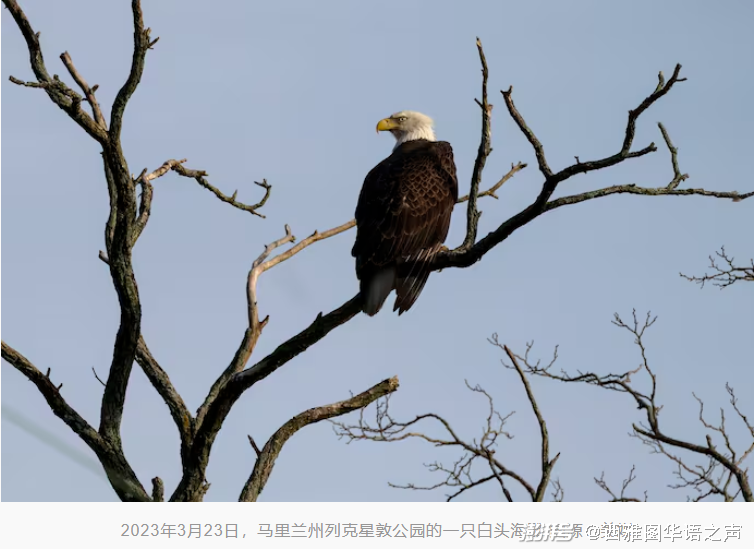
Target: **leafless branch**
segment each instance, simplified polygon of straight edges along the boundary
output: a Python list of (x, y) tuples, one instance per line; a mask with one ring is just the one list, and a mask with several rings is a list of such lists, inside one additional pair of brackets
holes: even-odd
[[(178, 430), (181, 441), (181, 457), (184, 464), (191, 444), (195, 428), (195, 421), (182, 398), (173, 385), (168, 375), (151, 353), (144, 339), (140, 334), (135, 359), (150, 382), (167, 406)], [(100, 250), (100, 259), (108, 265), (108, 257)], [(95, 371), (95, 376), (101, 384), (105, 385), (99, 378)], [(148, 178), (160, 170), (156, 170), (147, 176)]]
[(73, 79), (81, 89), (87, 101), (90, 105), (95, 121), (103, 130), (107, 131), (107, 124), (98, 102), (94, 94), (97, 88), (96, 84), (92, 89), (75, 67), (69, 53), (65, 51), (60, 57)]
[[(604, 477), (604, 470), (599, 479), (594, 478), (596, 484), (611, 496), (610, 502), (640, 502), (640, 499), (633, 497), (627, 497), (625, 493), (629, 485), (636, 479), (635, 472), (635, 466), (632, 467), (627, 478), (623, 480), (621, 490), (619, 495), (616, 495), (609, 487)], [(645, 490), (643, 502), (648, 500), (647, 493)]]
[[(207, 398), (197, 414), (197, 427), (188, 468), (184, 472), (184, 476), (171, 497), (171, 501), (187, 501), (191, 499), (197, 488), (203, 481), (203, 476), (208, 464), (210, 450), (222, 424), (233, 406), (246, 390), (272, 373), (324, 337), (335, 328), (345, 323), (360, 312), (360, 299), (358, 295), (326, 315), (319, 314), (311, 325), (276, 348), (272, 353), (249, 368), (231, 375), (224, 384), (214, 384)], [(251, 331), (247, 329), (243, 341), (226, 372), (237, 367), (236, 365), (248, 359), (253, 348), (251, 337)]]
[(480, 143), (473, 170), (468, 198), (467, 215), (467, 233), (461, 248), (465, 250), (470, 248), (476, 240), (478, 223), (481, 213), (477, 207), (477, 199), (483, 171), (488, 157), (492, 151), (491, 144), (491, 117), (493, 106), (488, 103), (487, 85), (488, 79), (488, 68), (481, 41), (477, 36), (476, 43), (482, 68), (482, 101), (475, 100), (481, 109), (482, 117), (482, 126)]
[(141, 186), (141, 194), (139, 206), (138, 215), (131, 238), (131, 246), (134, 246), (136, 242), (145, 228), (151, 214), (151, 207), (153, 196), (153, 187), (148, 178), (146, 168), (137, 179), (137, 183)]
[(261, 455), (261, 452), (259, 448), (254, 440), (251, 435), (247, 435), (249, 442), (256, 454), (257, 458)]
[(105, 382), (101, 380), (96, 371), (94, 367), (92, 367), (92, 371), (96, 380), (104, 387), (105, 386)]
[(681, 174), (678, 162), (678, 150), (672, 143), (670, 136), (662, 123), (658, 123), (658, 126), (668, 149), (671, 154), (671, 161), (674, 176), (667, 186), (668, 189), (676, 189), (680, 183), (684, 181), (689, 177), (688, 174)]
[[(532, 344), (528, 344), (524, 357), (516, 355), (526, 373), (569, 383), (584, 383), (629, 395), (643, 412), (647, 424), (633, 424), (633, 435), (650, 448), (654, 452), (665, 456), (677, 465), (677, 475), (681, 482), (671, 487), (678, 488), (692, 487), (698, 491), (697, 501), (712, 495), (718, 495), (727, 501), (732, 501), (739, 493), (744, 501), (754, 501), (747, 469), (743, 463), (754, 451), (754, 430), (745, 415), (741, 414), (733, 389), (726, 385), (732, 407), (752, 435), (752, 440), (740, 454), (736, 452), (725, 424), (725, 414), (722, 410), (719, 425), (710, 424), (704, 417), (703, 403), (698, 399), (700, 406), (699, 420), (705, 428), (721, 438), (725, 449), (721, 451), (714, 442), (711, 434), (707, 434), (703, 444), (691, 443), (667, 434), (661, 429), (659, 417), (663, 407), (657, 401), (657, 376), (650, 367), (643, 338), (646, 330), (657, 320), (648, 313), (644, 321), (640, 322), (634, 310), (632, 323), (626, 323), (616, 314), (613, 324), (631, 333), (641, 355), (641, 362), (637, 369), (620, 374), (609, 374), (601, 375), (589, 372), (578, 372), (574, 375), (565, 372), (553, 373), (551, 369), (558, 355), (546, 366), (531, 362), (529, 356)], [(680, 457), (670, 451), (670, 447), (682, 449), (693, 455), (705, 457), (708, 461), (708, 465), (689, 465)], [(647, 376), (649, 388), (643, 390), (636, 388), (633, 377), (643, 373)], [(726, 471), (717, 478), (712, 475), (720, 466)], [(737, 486), (732, 493), (733, 481)]]
[(539, 140), (531, 129), (527, 125), (523, 117), (515, 106), (512, 96), (513, 86), (510, 86), (507, 91), (501, 91), (510, 115), (531, 145), (534, 150), (537, 161), (540, 171), (547, 181), (554, 175), (547, 162), (545, 155), (544, 148)]
[(255, 181), (254, 184), (266, 190), (261, 200), (257, 204), (249, 205), (245, 204), (236, 200), (237, 191), (230, 196), (226, 195), (207, 181), (208, 174), (202, 170), (191, 170), (186, 168), (179, 163), (171, 168), (182, 176), (194, 179), (201, 186), (210, 191), (220, 200), (240, 210), (245, 211), (261, 218), (266, 217), (258, 211), (265, 205), (270, 196), (272, 187), (265, 179), (261, 183)]
[[(134, 29), (134, 44), (131, 68), (126, 81), (117, 93), (112, 107), (109, 133), (111, 141), (116, 142), (119, 146), (124, 114), (127, 104), (140, 82), (143, 74), (147, 52), (153, 43), (150, 37), (151, 29), (145, 28), (140, 0), (131, 0)], [(122, 151), (118, 150), (120, 154), (122, 157)]]
[[(123, 456), (120, 429), (126, 390), (140, 332), (141, 308), (131, 261), (131, 243), (137, 210), (134, 189), (120, 145), (120, 131), (123, 112), (129, 98), (135, 90), (142, 73), (145, 52), (141, 46), (144, 36), (149, 34), (143, 29), (140, 2), (133, 0), (132, 9), (134, 16), (135, 48), (131, 72), (128, 80), (117, 96), (112, 109), (110, 130), (106, 131), (103, 125), (81, 109), (82, 97), (72, 90), (55, 76), (50, 77), (45, 66), (39, 41), (39, 34), (34, 32), (26, 16), (15, 0), (3, 0), (25, 39), (30, 55), (30, 63), (39, 85), (57, 106), (101, 144), (110, 194), (111, 210), (107, 228), (109, 265), (114, 286), (118, 295), (121, 312), (120, 326), (116, 338), (113, 357), (103, 393), (99, 434), (125, 465), (121, 475), (107, 474), (110, 478), (132, 474)], [(86, 83), (70, 61), (70, 57), (63, 54), (62, 60), (79, 85)], [(87, 86), (86, 92), (93, 98), (93, 92)]]
[(108, 252), (110, 272), (120, 305), (120, 326), (116, 335), (113, 356), (102, 400), (99, 432), (111, 444), (122, 449), (120, 430), (127, 386), (135, 357), (141, 329), (141, 305), (132, 262), (132, 251), (135, 233), (138, 231), (136, 193), (120, 141), (124, 111), (142, 76), (149, 37), (149, 29), (144, 28), (143, 17), (139, 0), (131, 0), (134, 25), (134, 49), (131, 68), (128, 78), (117, 94), (112, 107), (107, 142), (103, 144), (103, 154), (108, 170), (108, 189), (115, 194), (110, 196), (111, 212), (108, 222), (114, 220)]
[(168, 375), (161, 367), (150, 351), (143, 337), (140, 337), (137, 348), (136, 360), (150, 382), (167, 406), (178, 430), (181, 442), (181, 453), (182, 463), (186, 463), (189, 450), (191, 446), (195, 429), (195, 420), (182, 398), (173, 385)]
[(181, 165), (187, 161), (186, 159), (178, 160), (170, 159), (151, 173), (147, 173), (147, 169), (143, 170), (139, 177), (136, 178), (136, 183), (140, 185), (142, 190), (139, 207), (138, 215), (133, 232), (131, 246), (133, 247), (146, 226), (151, 212), (151, 206), (153, 195), (153, 187), (150, 182), (162, 176), (177, 166)]
[(158, 477), (154, 477), (152, 480), (152, 484), (153, 488), (152, 493), (152, 500), (155, 502), (164, 502), (164, 484), (162, 480)]
[[(710, 282), (721, 289), (728, 287), (736, 282), (743, 281), (754, 282), (754, 259), (750, 259), (750, 265), (743, 264), (737, 265), (734, 258), (728, 255), (723, 245), (719, 252), (715, 252), (718, 259), (712, 256), (709, 257), (712, 274), (706, 274), (700, 277), (692, 276), (687, 276), (680, 272), (680, 276), (688, 280), (699, 283), (703, 289), (705, 282)], [(723, 263), (717, 261), (721, 259)]]
[[(496, 199), (499, 198), (496, 193), (500, 188), (505, 183), (515, 175), (519, 171), (528, 166), (526, 164), (520, 162), (514, 165), (511, 165), (511, 169), (494, 185), (488, 189), (477, 194), (478, 198), (489, 196)], [(469, 200), (469, 195), (465, 195), (458, 198), (457, 203), (462, 203)]]
[[(496, 457), (496, 448), (500, 437), (507, 439), (513, 438), (505, 429), (506, 422), (514, 413), (502, 416), (495, 410), (492, 397), (482, 387), (466, 384), (469, 390), (484, 396), (488, 400), (489, 410), (484, 430), (479, 440), (474, 439), (470, 442), (461, 438), (446, 419), (434, 413), (421, 414), (412, 420), (404, 422), (394, 419), (389, 412), (389, 397), (377, 402), (374, 423), (366, 421), (362, 410), (357, 424), (346, 424), (342, 422), (333, 422), (337, 436), (346, 439), (347, 443), (363, 440), (378, 442), (397, 442), (409, 439), (420, 439), (439, 447), (457, 447), (463, 453), (449, 468), (438, 462), (424, 465), (432, 472), (441, 472), (446, 478), (432, 486), (419, 486), (415, 484), (398, 485), (390, 483), (391, 487), (416, 490), (432, 490), (442, 487), (450, 488), (452, 492), (446, 495), (447, 501), (451, 501), (472, 488), (491, 481), (498, 483), (506, 500), (513, 501), (511, 493), (505, 484), (505, 476), (515, 480), (528, 494), (532, 501), (543, 501), (546, 489), (550, 482), (551, 472), (559, 456), (549, 459), (549, 440), (545, 422), (541, 415), (532, 391), (522, 371), (519, 371), (528, 397), (540, 425), (542, 436), (542, 475), (535, 488), (522, 477), (499, 461)], [(440, 425), (447, 436), (441, 437), (429, 435), (426, 429), (416, 429), (420, 424), (433, 423)], [(476, 462), (488, 466), (492, 474), (480, 476), (473, 470)]]
[[(747, 193), (710, 191), (703, 189), (679, 189), (675, 186), (688, 176), (679, 176), (677, 169), (677, 154), (663, 126), (661, 130), (671, 153), (671, 160), (674, 164), (674, 179), (669, 183), (657, 188), (641, 187), (634, 184), (619, 185), (550, 200), (559, 184), (575, 175), (611, 167), (628, 159), (640, 157), (655, 151), (656, 147), (653, 143), (637, 151), (631, 151), (637, 121), (640, 115), (669, 91), (676, 83), (686, 80), (679, 77), (681, 66), (677, 65), (671, 78), (666, 83), (663, 78), (655, 91), (642, 101), (638, 107), (630, 111), (621, 150), (611, 156), (592, 161), (579, 161), (554, 174), (547, 162), (542, 144), (527, 124), (513, 102), (511, 89), (502, 92), (509, 113), (532, 146), (541, 172), (545, 178), (541, 191), (533, 203), (501, 224), (493, 231), (470, 247), (461, 246), (453, 250), (437, 254), (432, 261), (432, 271), (453, 267), (463, 268), (475, 264), (490, 250), (502, 242), (517, 230), (542, 214), (555, 208), (613, 194), (626, 193), (650, 196), (670, 195), (674, 196), (693, 195), (730, 199), (736, 202), (754, 196), (754, 191)], [(400, 267), (402, 271), (410, 271), (411, 265), (407, 263)]]
[[(104, 389), (97, 440), (84, 429), (58, 400), (60, 388), (44, 381), (36, 369), (16, 367), (33, 380), (52, 408), (57, 405), (80, 431), (102, 446), (98, 454), (119, 497), (129, 500), (150, 500), (125, 460), (120, 433), (126, 391), (134, 361), (139, 364), (167, 405), (180, 433), (183, 476), (170, 500), (194, 501), (202, 498), (209, 485), (204, 477), (211, 447), (225, 418), (242, 393), (354, 317), (360, 311), (360, 299), (357, 295), (327, 314), (320, 313), (308, 327), (278, 346), (274, 351), (247, 368), (252, 352), (269, 317), (259, 320), (256, 284), (261, 273), (286, 260), (313, 243), (353, 228), (354, 221), (311, 236), (271, 257), (272, 249), (294, 242), (290, 229), (252, 264), (247, 280), (248, 326), (230, 365), (220, 374), (194, 419), (167, 376), (149, 351), (141, 334), (141, 304), (132, 262), (132, 249), (149, 221), (154, 190), (151, 182), (171, 170), (194, 180), (224, 202), (258, 217), (272, 190), (266, 180), (256, 184), (266, 190), (258, 204), (249, 205), (236, 201), (237, 191), (229, 197), (210, 184), (204, 171), (186, 169), (183, 161), (169, 160), (153, 172), (142, 171), (134, 180), (122, 151), (121, 138), (125, 109), (142, 79), (147, 51), (157, 43), (145, 26), (140, 0), (131, 0), (134, 29), (133, 56), (128, 76), (115, 97), (108, 125), (94, 94), (97, 86), (90, 87), (65, 52), (60, 58), (82, 92), (82, 96), (46, 70), (39, 39), (16, 0), (3, 0), (25, 39), (36, 82), (25, 82), (11, 76), (12, 83), (44, 90), (51, 100), (101, 145), (105, 178), (111, 204), (105, 228), (105, 251), (99, 255), (108, 264), (120, 307), (120, 324)], [(559, 183), (577, 174), (605, 168), (655, 151), (654, 143), (637, 151), (631, 151), (636, 121), (643, 112), (679, 82), (680, 64), (666, 83), (663, 77), (654, 92), (629, 114), (623, 146), (617, 154), (600, 160), (580, 162), (553, 174), (545, 158), (544, 149), (512, 102), (512, 89), (502, 93), (509, 112), (531, 144), (545, 180), (536, 201), (477, 242), (478, 217), (477, 198), (487, 196), (497, 197), (496, 193), (507, 180), (526, 165), (520, 163), (487, 191), (479, 192), (484, 164), (491, 151), (490, 106), (487, 97), (488, 68), (481, 42), (477, 41), (483, 76), (482, 89), (482, 136), (468, 195), (458, 202), (468, 201), (466, 238), (460, 248), (435, 255), (430, 269), (471, 266), (520, 227), (553, 208), (622, 192), (650, 195), (673, 195), (690, 194), (742, 200), (753, 194), (675, 188), (687, 177), (679, 172), (676, 150), (663, 126), (659, 126), (672, 157), (674, 179), (662, 188), (644, 188), (633, 185), (612, 187), (550, 201)], [(503, 482), (505, 476), (515, 479), (536, 501), (542, 498), (557, 456), (551, 461), (543, 448), (543, 476), (536, 490), (494, 458), (491, 446), (501, 433), (505, 417), (500, 419), (499, 431), (488, 432), (473, 452), (455, 437), (447, 422), (436, 416), (428, 415), (417, 418), (435, 418), (452, 434), (449, 443), (470, 452), (467, 460), (458, 462), (448, 474), (458, 483), (456, 496), (481, 481), (496, 480), (508, 500), (512, 499)], [(468, 477), (472, 461), (480, 459), (493, 471), (485, 480), (470, 481)], [(545, 442), (546, 428), (530, 391), (522, 377)], [(92, 107), (91, 116), (80, 105), (84, 100)], [(3, 345), (3, 355), (14, 357)], [(153, 485), (155, 497), (163, 495)], [(137, 199), (136, 187), (141, 187), (141, 196)]]
[(56, 77), (51, 77), (46, 68), (39, 40), (39, 33), (35, 33), (25, 14), (18, 4), (16, 0), (3, 0), (4, 4), (15, 21), (26, 42), (30, 57), (31, 68), (37, 81), (27, 83), (11, 76), (10, 81), (23, 86), (44, 89), (54, 104), (64, 111), (95, 140), (104, 145), (108, 142), (108, 133), (94, 119), (81, 109), (81, 102), (82, 98)]
[(102, 464), (113, 487), (123, 501), (151, 501), (149, 497), (133, 471), (128, 464), (119, 448), (114, 448), (82, 417), (66, 402), (60, 391), (62, 384), (57, 386), (50, 380), (50, 369), (45, 375), (33, 365), (27, 358), (3, 341), (2, 346), (2, 358), (10, 364), (34, 384), (45, 399), (51, 410), (84, 442), (92, 449)]
[(394, 392), (398, 389), (399, 385), (397, 376), (384, 381), (361, 393), (346, 400), (323, 406), (313, 408), (299, 414), (287, 422), (271, 436), (257, 457), (254, 468), (241, 493), (239, 501), (246, 502), (252, 502), (257, 500), (268, 480), (275, 462), (281, 451), (284, 444), (299, 430), (309, 425), (343, 415), (358, 409), (362, 409), (378, 399)]
[(559, 479), (552, 482), (553, 490), (551, 494), (552, 500), (554, 502), (564, 502), (564, 490)]
[(538, 485), (534, 501), (540, 502), (544, 500), (545, 492), (550, 482), (551, 472), (560, 456), (559, 452), (554, 458), (550, 459), (549, 454), (549, 435), (547, 429), (546, 422), (541, 413), (528, 380), (524, 372), (517, 361), (515, 356), (508, 347), (499, 343), (497, 334), (493, 334), (490, 340), (491, 343), (500, 348), (507, 354), (519, 376), (521, 380), (535, 416), (540, 427), (541, 445), (541, 479)]

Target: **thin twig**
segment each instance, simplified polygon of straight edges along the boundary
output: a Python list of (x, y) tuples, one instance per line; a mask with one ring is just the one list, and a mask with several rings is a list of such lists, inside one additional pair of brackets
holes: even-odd
[(105, 382), (100, 379), (94, 367), (92, 367), (92, 371), (96, 380), (104, 387), (105, 386)]
[(261, 200), (257, 204), (249, 205), (236, 200), (236, 196), (237, 192), (234, 192), (232, 196), (227, 196), (207, 181), (208, 173), (202, 170), (194, 170), (188, 169), (180, 164), (177, 164), (171, 168), (182, 176), (194, 179), (201, 186), (210, 191), (220, 200), (240, 210), (245, 211), (261, 218), (266, 217), (258, 211), (265, 205), (270, 196), (272, 186), (264, 179), (261, 183), (255, 181), (254, 184), (266, 190)]
[(532, 130), (529, 127), (515, 105), (512, 98), (513, 86), (511, 85), (507, 91), (501, 91), (510, 115), (516, 123), (531, 145), (534, 150), (537, 161), (540, 171), (546, 179), (551, 178), (553, 174), (547, 162), (543, 146)]
[[(477, 194), (478, 198), (489, 196), (495, 199), (499, 198), (496, 193), (502, 186), (505, 183), (515, 175), (519, 171), (527, 167), (527, 164), (520, 162), (514, 165), (511, 165), (511, 169), (494, 185), (488, 189)], [(469, 195), (465, 195), (458, 198), (457, 203), (461, 203), (469, 200)]]
[(721, 289), (725, 288), (737, 282), (745, 281), (754, 282), (754, 259), (750, 259), (750, 266), (743, 263), (737, 264), (734, 257), (727, 255), (724, 245), (719, 252), (715, 252), (718, 258), (726, 264), (722, 266), (713, 256), (709, 256), (710, 266), (714, 274), (706, 274), (700, 277), (692, 276), (687, 276), (680, 272), (680, 276), (690, 281), (699, 283), (702, 289), (706, 282), (710, 282)]
[(97, 87), (91, 88), (83, 77), (75, 67), (69, 53), (65, 52), (60, 56), (62, 61), (68, 70), (71, 76), (81, 89), (87, 101), (91, 107), (95, 122), (104, 130), (107, 131), (107, 124), (102, 112), (99, 104), (94, 94)]

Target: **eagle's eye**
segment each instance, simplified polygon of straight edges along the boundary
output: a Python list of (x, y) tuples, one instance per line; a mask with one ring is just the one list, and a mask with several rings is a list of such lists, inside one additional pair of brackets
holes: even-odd
[(405, 122), (407, 119), (407, 117), (400, 117), (399, 116), (398, 121), (403, 122)]

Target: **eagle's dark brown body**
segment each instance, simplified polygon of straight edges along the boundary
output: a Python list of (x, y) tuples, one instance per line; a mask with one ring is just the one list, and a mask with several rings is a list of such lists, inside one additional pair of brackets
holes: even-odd
[[(422, 290), (430, 273), (422, 268), (422, 264), (438, 251), (447, 237), (452, 212), (458, 196), (457, 173), (450, 144), (443, 141), (436, 142), (420, 139), (403, 143), (396, 148), (391, 155), (372, 169), (365, 178), (356, 210), (357, 234), (352, 254), (356, 259), (356, 272), (359, 279), (364, 312), (372, 316), (379, 311), (391, 290), (395, 289), (397, 295), (394, 308), (400, 314), (410, 309)], [(408, 276), (398, 277), (395, 266), (398, 260), (408, 260), (416, 263)]]

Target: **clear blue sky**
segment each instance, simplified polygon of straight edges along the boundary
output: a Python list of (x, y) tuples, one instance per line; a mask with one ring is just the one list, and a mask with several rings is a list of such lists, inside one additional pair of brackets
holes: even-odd
[[(474, 37), (482, 38), (489, 63), (494, 147), (483, 180), (489, 186), (517, 160), (531, 164), (504, 187), (498, 200), (482, 200), (481, 236), (534, 199), (541, 183), (531, 148), (508, 116), (498, 90), (514, 85), (514, 101), (542, 141), (552, 168), (615, 153), (622, 142), (626, 113), (654, 89), (659, 69), (668, 76), (679, 61), (687, 78), (640, 119), (635, 147), (657, 142), (658, 153), (564, 183), (560, 195), (621, 183), (659, 186), (671, 180), (671, 165), (655, 123), (666, 123), (691, 186), (717, 190), (752, 190), (748, 161), (754, 144), (754, 81), (751, 70), (753, 4), (746, 2), (322, 2), (189, 2), (144, 0), (145, 21), (161, 39), (148, 56), (143, 81), (125, 112), (124, 147), (132, 172), (155, 168), (168, 158), (189, 158), (188, 167), (207, 170), (214, 185), (251, 203), (261, 196), (252, 181), (266, 178), (275, 187), (263, 220), (230, 208), (191, 181), (171, 174), (157, 181), (151, 221), (135, 249), (135, 269), (143, 304), (143, 336), (191, 409), (196, 410), (213, 380), (232, 357), (246, 324), (245, 278), (252, 259), (289, 224), (299, 238), (350, 220), (364, 175), (393, 148), (391, 136), (373, 132), (378, 119), (402, 109), (420, 110), (435, 118), (438, 137), (453, 143), (463, 190), (467, 187), (478, 143), (480, 74)], [(725, 381), (739, 388), (745, 410), (754, 415), (752, 354), (754, 350), (751, 288), (704, 289), (680, 279), (677, 272), (702, 273), (708, 256), (723, 244), (741, 260), (753, 255), (754, 203), (687, 197), (616, 196), (552, 211), (519, 231), (472, 268), (435, 274), (411, 313), (357, 317), (245, 394), (225, 424), (211, 454), (209, 501), (235, 501), (254, 463), (247, 433), (261, 443), (289, 418), (310, 407), (341, 400), (395, 374), (402, 384), (391, 405), (400, 418), (430, 411), (441, 413), (468, 439), (481, 435), (486, 403), (464, 387), (464, 378), (488, 388), (502, 413), (517, 410), (507, 427), (516, 436), (497, 452), (508, 466), (537, 482), (538, 431), (517, 377), (499, 365), (500, 354), (485, 341), (492, 331), (517, 351), (531, 338), (544, 358), (560, 343), (561, 368), (605, 372), (632, 369), (640, 359), (630, 337), (610, 324), (613, 313), (652, 310), (660, 319), (647, 335), (649, 358), (659, 377), (666, 431), (703, 442), (693, 390), (714, 410), (725, 402)], [(2, 179), (3, 339), (64, 385), (63, 396), (90, 422), (97, 425), (102, 389), (90, 369), (105, 375), (118, 322), (117, 301), (107, 268), (97, 259), (109, 205), (97, 145), (39, 91), (13, 86), (7, 76), (32, 80), (25, 44), (9, 13), (2, 11)], [(683, 500), (686, 494), (668, 489), (674, 467), (625, 434), (641, 416), (629, 399), (593, 388), (566, 386), (537, 379), (532, 382), (551, 433), (551, 449), (563, 453), (556, 469), (569, 500), (604, 500), (592, 479), (604, 470), (615, 487), (635, 463), (638, 489), (655, 501)], [(301, 431), (284, 447), (262, 501), (336, 501), (443, 500), (443, 493), (391, 490), (386, 482), (429, 484), (439, 481), (421, 463), (458, 457), (419, 442), (344, 445), (325, 422)], [(57, 56), (67, 50), (108, 110), (129, 68), (133, 35), (129, 1), (25, 2), (20, 2), (40, 35), (49, 71), (68, 77)], [(259, 286), (260, 313), (272, 316), (255, 354), (260, 358), (315, 319), (353, 296), (357, 289), (351, 253), (353, 231), (313, 246), (263, 276)], [(107, 501), (116, 498), (108, 484), (2, 417), (2, 500)], [(144, 484), (159, 475), (170, 493), (179, 479), (178, 437), (167, 409), (136, 367), (127, 394), (123, 432), (126, 455)], [(2, 402), (87, 454), (88, 449), (53, 415), (33, 385), (3, 362)], [(459, 207), (452, 223), (449, 245), (461, 243), (466, 212)], [(493, 484), (468, 493), (467, 500), (500, 500)]]

